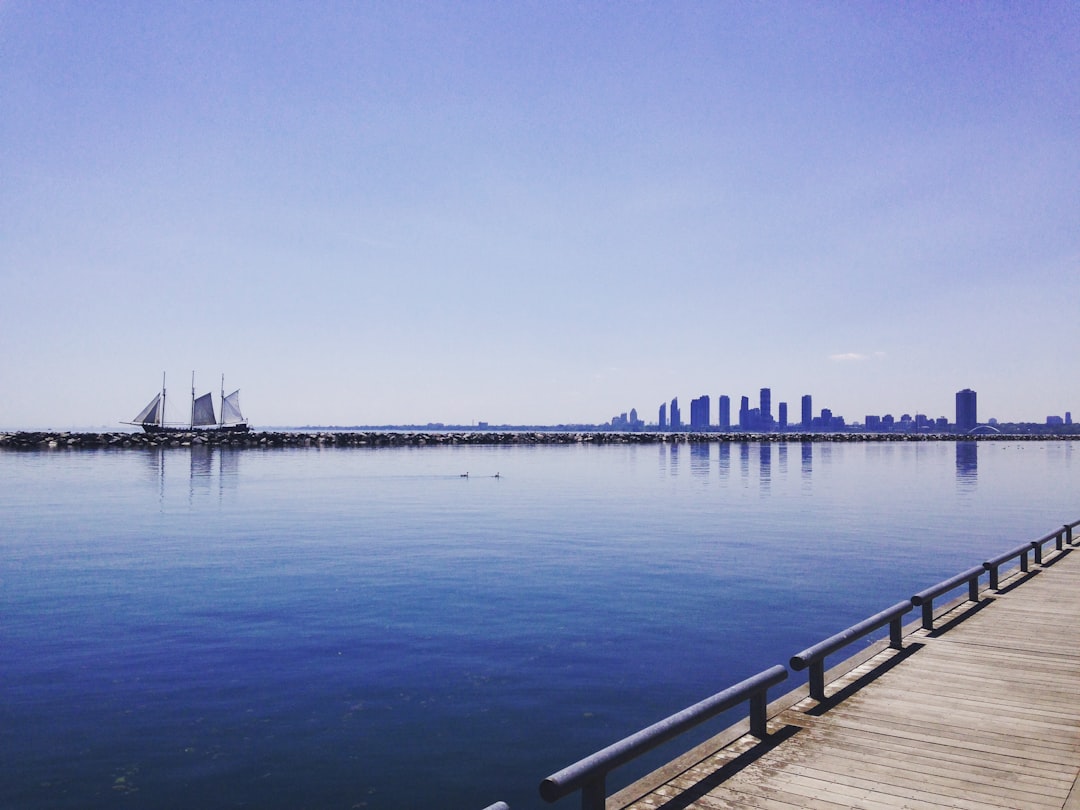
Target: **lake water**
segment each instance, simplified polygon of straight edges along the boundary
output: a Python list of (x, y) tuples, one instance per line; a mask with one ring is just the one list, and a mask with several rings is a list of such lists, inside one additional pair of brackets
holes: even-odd
[[(0, 806), (15, 808), (479, 808), (503, 798), (515, 809), (544, 806), (536, 787), (544, 776), (642, 727), (788, 657), (801, 649), (991, 555), (1079, 518), (1080, 469), (1072, 442), (952, 442), (229, 450), (200, 448), (0, 453)], [(611, 789), (636, 775), (630, 767), (612, 774)]]

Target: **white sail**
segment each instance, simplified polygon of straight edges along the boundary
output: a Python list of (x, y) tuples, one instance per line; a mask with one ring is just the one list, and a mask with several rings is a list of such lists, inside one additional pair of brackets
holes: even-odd
[(133, 424), (160, 424), (162, 420), (160, 410), (162, 396), (159, 392), (152, 400), (133, 420)]
[(216, 421), (212, 399), (212, 395), (208, 393), (194, 400), (192, 418), (192, 426), (201, 426), (216, 425)]
[(231, 424), (243, 422), (245, 421), (239, 405), (239, 390), (237, 390), (222, 399), (222, 424)]

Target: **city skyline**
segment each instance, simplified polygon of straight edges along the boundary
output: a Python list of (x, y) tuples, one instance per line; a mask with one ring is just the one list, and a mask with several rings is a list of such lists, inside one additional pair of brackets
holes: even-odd
[(1052, 0), (1034, 5), (671, 4), (543, 3), (242, 4), (0, 1), (0, 285), (0, 428), (113, 426), (134, 416), (167, 376), (172, 390), (182, 391), (193, 369), (210, 390), (223, 372), (253, 424), (596, 423), (626, 402), (653, 421), (656, 405), (681, 390), (683, 410), (716, 380), (758, 403), (759, 380), (777, 380), (771, 416), (785, 400), (795, 421), (801, 392), (852, 420), (888, 409), (952, 415), (956, 379), (977, 390), (988, 416), (1035, 423), (1080, 401), (1080, 323), (1060, 307), (1080, 296), (1080, 166), (1076, 140), (1080, 102), (1080, 4)]
[[(777, 419), (772, 416), (772, 387), (761, 387), (759, 391), (758, 408), (751, 408), (749, 395), (741, 395), (738, 419), (733, 423), (730, 417), (730, 394), (702, 395), (692, 400), (690, 425), (672, 424), (669, 414), (677, 409), (678, 397), (659, 405), (656, 427), (660, 429), (721, 430), (735, 429), (756, 432), (764, 432), (802, 429), (840, 431), (852, 426), (878, 431), (907, 430), (944, 430), (966, 432), (981, 426), (992, 426), (998, 424), (1040, 424), (1069, 426), (1073, 424), (1071, 410), (1047, 415), (1044, 420), (1015, 420), (993, 416), (978, 420), (977, 392), (967, 387), (954, 394), (955, 407), (952, 418), (946, 415), (933, 416), (923, 411), (899, 411), (897, 416), (888, 411), (848, 418), (826, 407), (814, 414), (812, 394), (802, 394), (799, 399), (799, 421), (788, 420), (789, 403), (785, 400), (777, 402)], [(628, 420), (625, 413), (610, 420), (610, 426), (637, 429), (652, 426), (648, 422), (638, 419), (636, 407)], [(717, 420), (710, 419), (712, 398), (717, 401)]]

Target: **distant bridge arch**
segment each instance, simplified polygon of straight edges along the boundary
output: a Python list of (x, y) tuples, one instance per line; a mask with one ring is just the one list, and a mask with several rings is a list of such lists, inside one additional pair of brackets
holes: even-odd
[(974, 435), (1001, 434), (1000, 430), (990, 425), (977, 425), (977, 426), (968, 431), (966, 435)]

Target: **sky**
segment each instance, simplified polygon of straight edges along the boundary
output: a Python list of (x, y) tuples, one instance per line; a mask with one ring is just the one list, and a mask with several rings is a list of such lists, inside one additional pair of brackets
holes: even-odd
[(112, 427), (135, 416), (167, 380), (170, 419), (186, 418), (193, 370), (199, 392), (240, 388), (243, 410), (254, 425), (507, 424), (601, 423), (632, 408), (652, 422), (662, 401), (728, 394), (734, 403), (766, 386), (797, 415), (802, 394), (852, 421), (883, 413), (955, 417), (955, 392), (976, 389), (980, 420), (1038, 421), (1080, 406), (1080, 3), (580, 2), (86, 2), (0, 0), (0, 429)]

